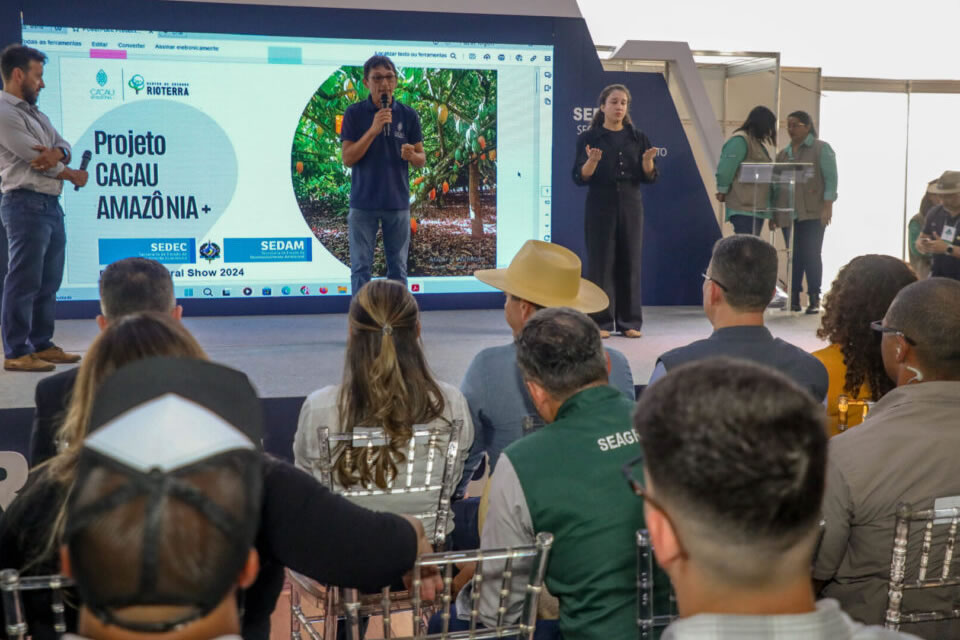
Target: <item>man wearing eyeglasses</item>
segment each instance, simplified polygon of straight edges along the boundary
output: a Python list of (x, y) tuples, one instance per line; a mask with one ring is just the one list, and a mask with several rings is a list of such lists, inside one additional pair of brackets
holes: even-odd
[(398, 81), (397, 68), (387, 56), (376, 55), (365, 61), (363, 85), (369, 90), (369, 97), (348, 107), (344, 114), (341, 131), (343, 164), (352, 169), (350, 207), (348, 219), (352, 294), (356, 292), (373, 277), (371, 271), (378, 227), (382, 226), (387, 272), (386, 277), (405, 283), (410, 235), (409, 186), (409, 164), (421, 169), (426, 163), (419, 117), (412, 108), (396, 101), (393, 96)]
[(634, 417), (634, 427), (642, 443), (643, 456), (628, 467), (631, 487), (643, 500), (645, 518), (656, 559), (671, 578), (680, 617), (666, 628), (661, 640), (890, 640), (916, 637), (855, 622), (834, 600), (816, 601), (811, 584), (811, 561), (817, 542), (827, 459), (827, 437), (823, 410), (803, 389), (777, 371), (743, 360), (713, 358), (681, 367), (644, 391)]
[[(912, 511), (960, 506), (960, 476), (957, 472), (956, 454), (960, 446), (960, 281), (933, 276), (902, 288), (881, 320), (870, 325), (881, 334), (880, 350), (887, 374), (897, 385), (875, 404), (862, 425), (830, 439), (826, 491), (823, 503), (825, 531), (813, 571), (825, 597), (835, 598), (852, 617), (872, 625), (884, 622), (888, 603), (888, 587), (898, 505), (907, 504)], [(900, 612), (954, 610), (959, 597), (957, 587), (929, 587), (904, 591)], [(940, 577), (942, 573), (950, 517), (933, 521), (927, 577)], [(905, 626), (906, 630), (925, 638), (960, 638), (960, 620), (947, 620)], [(923, 522), (912, 524), (906, 551), (906, 581), (916, 581), (923, 539)], [(954, 561), (944, 577), (951, 579), (956, 575), (957, 565)]]
[(661, 354), (650, 380), (651, 384), (682, 364), (715, 356), (737, 357), (764, 364), (782, 372), (806, 389), (820, 402), (825, 402), (829, 382), (827, 370), (817, 358), (796, 346), (774, 336), (764, 325), (764, 311), (774, 295), (777, 280), (778, 258), (773, 246), (752, 235), (733, 235), (720, 240), (715, 244), (711, 261), (704, 274), (703, 309), (714, 330), (709, 337)]

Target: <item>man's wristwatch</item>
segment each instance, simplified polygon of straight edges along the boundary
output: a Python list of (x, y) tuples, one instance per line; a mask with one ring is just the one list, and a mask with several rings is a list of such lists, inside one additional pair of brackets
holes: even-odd
[(946, 254), (951, 255), (955, 254), (954, 253), (954, 249), (953, 245), (948, 245), (945, 250)]

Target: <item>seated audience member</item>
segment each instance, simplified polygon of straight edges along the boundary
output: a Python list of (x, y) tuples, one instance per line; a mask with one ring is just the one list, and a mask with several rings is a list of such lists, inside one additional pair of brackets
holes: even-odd
[[(540, 310), (526, 322), (516, 339), (517, 360), (529, 395), (546, 426), (510, 444), (503, 452), (490, 483), (489, 507), (481, 536), (481, 549), (533, 544), (537, 533), (550, 531), (555, 537), (545, 575), (546, 587), (559, 601), (559, 631), (563, 638), (636, 639), (636, 563), (635, 532), (644, 526), (641, 506), (620, 477), (620, 468), (640, 450), (630, 420), (634, 402), (608, 383), (607, 363), (597, 326), (587, 315), (566, 307)], [(500, 580), (489, 579), (480, 583), (479, 620), (489, 627), (496, 623)], [(461, 618), (469, 615), (473, 583), (461, 590), (457, 602)], [(508, 603), (507, 620), (516, 621), (521, 609), (522, 595)], [(484, 574), (497, 568), (485, 563)]]
[[(908, 264), (894, 257), (882, 255), (866, 255), (855, 258), (841, 269), (826, 298), (821, 326), (816, 333), (819, 338), (829, 340), (830, 345), (812, 354), (826, 366), (829, 377), (829, 386), (827, 396), (827, 423), (829, 436), (838, 434), (838, 399), (841, 394), (853, 400), (877, 401), (895, 386), (886, 373), (880, 351), (881, 335), (870, 329), (870, 322), (883, 316), (896, 294), (904, 287), (918, 280)], [(863, 418), (863, 406), (850, 406), (847, 426), (859, 425)]]
[[(370, 512), (334, 495), (307, 474), (282, 461), (264, 455), (264, 495), (256, 544), (262, 568), (245, 601), (244, 638), (263, 640), (269, 637), (270, 617), (283, 584), (285, 565), (321, 581), (373, 591), (397, 581), (412, 567), (418, 549), (429, 549), (421, 524), (414, 519)], [(190, 385), (190, 377), (178, 369), (185, 359), (206, 359), (203, 351), (186, 329), (167, 314), (133, 313), (109, 323), (92, 344), (80, 367), (67, 416), (58, 436), (63, 451), (32, 471), (28, 484), (0, 519), (0, 568), (13, 567), (35, 575), (57, 572), (56, 548), (62, 540), (62, 519), (58, 517), (74, 478), (78, 449), (88, 431), (93, 396), (105, 378), (123, 366), (132, 382), (156, 380), (158, 385), (168, 376)], [(55, 638), (48, 606), (40, 602), (33, 605), (31, 632), (38, 639)], [(220, 372), (222, 384), (242, 390), (251, 386), (244, 374), (208, 363)], [(141, 372), (137, 367), (143, 359), (158, 357), (172, 358), (163, 370), (153, 365)], [(259, 417), (263, 412), (259, 402), (238, 402), (238, 409)]]
[(712, 358), (679, 368), (643, 392), (633, 422), (642, 447), (642, 467), (631, 468), (631, 484), (643, 500), (646, 521), (656, 559), (671, 578), (680, 616), (663, 631), (662, 640), (729, 639), (879, 640), (914, 637), (856, 623), (833, 600), (815, 602), (809, 568), (818, 535), (827, 447), (822, 408), (799, 386), (773, 369), (742, 360)]
[[(169, 270), (157, 261), (136, 257), (132, 257), (113, 262), (102, 272), (99, 283), (101, 312), (95, 320), (102, 331), (112, 321), (133, 313), (144, 312), (165, 313), (179, 321), (183, 311), (176, 301), (173, 282)], [(64, 418), (68, 401), (76, 380), (78, 368), (74, 367), (38, 381), (35, 393), (35, 411), (30, 446), (30, 465), (35, 466), (56, 455), (55, 436)]]
[(777, 278), (778, 260), (775, 248), (757, 237), (746, 235), (733, 235), (720, 240), (715, 244), (711, 261), (704, 274), (703, 293), (704, 311), (714, 330), (711, 336), (661, 354), (650, 380), (651, 384), (680, 365), (713, 356), (732, 356), (764, 364), (784, 373), (810, 392), (819, 401), (824, 402), (828, 387), (828, 374), (822, 363), (807, 352), (772, 335), (764, 325), (764, 312), (774, 293)]
[(923, 229), (916, 243), (916, 248), (921, 252), (932, 256), (931, 277), (945, 277), (960, 280), (960, 222), (960, 171), (945, 171), (935, 184), (928, 187), (928, 192), (939, 197), (941, 203), (928, 211)]
[[(477, 434), (458, 493), (462, 495), (473, 473), (487, 453), (492, 472), (503, 449), (542, 423), (527, 391), (516, 358), (516, 343), (483, 349), (472, 359), (461, 385), (461, 390), (467, 398)], [(607, 296), (598, 286), (581, 277), (581, 262), (575, 253), (559, 245), (528, 239), (506, 269), (481, 270), (474, 273), (477, 279), (506, 293), (504, 316), (515, 338), (530, 318), (541, 308), (567, 307), (591, 314), (608, 306)], [(608, 349), (610, 383), (632, 400), (635, 396), (633, 379), (628, 361), (619, 351)]]
[[(463, 421), (453, 476), (459, 478), (474, 437), (473, 426), (466, 400), (456, 388), (446, 383), (435, 381), (428, 367), (420, 339), (419, 311), (415, 298), (400, 281), (374, 280), (363, 286), (352, 299), (349, 312), (349, 330), (342, 384), (325, 387), (310, 394), (302, 407), (294, 443), (296, 465), (321, 479), (318, 427), (327, 426), (331, 433), (359, 433), (361, 429), (381, 427), (387, 438), (387, 445), (375, 447), (372, 462), (365, 443), (358, 449), (342, 445), (330, 451), (335, 466), (333, 480), (337, 488), (384, 488), (399, 475), (406, 473), (406, 453), (415, 426), (450, 427), (455, 419)], [(436, 511), (440, 489), (427, 492), (349, 498), (355, 503), (375, 510), (414, 515)], [(414, 461), (415, 477), (424, 477), (428, 468), (428, 442), (422, 439), (416, 442)], [(440, 486), (444, 471), (443, 454), (439, 463), (433, 464), (430, 484)], [(428, 539), (434, 536), (436, 517), (423, 520)], [(449, 438), (439, 441), (440, 451), (445, 453)], [(445, 525), (447, 533), (454, 529), (451, 515)]]
[(80, 599), (78, 635), (97, 640), (126, 640), (161, 636), (169, 640), (239, 637), (242, 622), (236, 593), (254, 583), (259, 559), (253, 547), (259, 520), (263, 479), (259, 416), (237, 408), (256, 405), (258, 399), (250, 386), (236, 388), (224, 386), (220, 375), (235, 373), (203, 362), (183, 360), (177, 373), (192, 375), (189, 388), (173, 377), (145, 383), (120, 379), (128, 373), (124, 369), (107, 379), (96, 393), (90, 416), (90, 433), (79, 452), (66, 513), (61, 560), (62, 573), (74, 578)]
[[(960, 476), (957, 472), (956, 456), (960, 443), (960, 282), (943, 278), (932, 278), (911, 284), (898, 293), (881, 323), (872, 325), (882, 334), (881, 351), (887, 373), (897, 386), (873, 407), (862, 426), (833, 438), (830, 443), (826, 493), (823, 508), (826, 530), (815, 565), (814, 578), (825, 583), (821, 594), (836, 599), (856, 619), (871, 624), (883, 623), (887, 602), (887, 590), (896, 512), (899, 503), (908, 503), (914, 510), (934, 507), (938, 498), (954, 497), (947, 506), (954, 506), (960, 495)], [(957, 587), (906, 592), (902, 609), (953, 608), (960, 597)], [(960, 623), (956, 621), (906, 627), (918, 636), (934, 638), (960, 638)], [(914, 563), (920, 551), (921, 535), (911, 537), (907, 557)], [(930, 575), (940, 574), (942, 551), (929, 564)], [(916, 565), (908, 566), (907, 579), (916, 578)], [(934, 540), (939, 541), (942, 527), (938, 527)]]

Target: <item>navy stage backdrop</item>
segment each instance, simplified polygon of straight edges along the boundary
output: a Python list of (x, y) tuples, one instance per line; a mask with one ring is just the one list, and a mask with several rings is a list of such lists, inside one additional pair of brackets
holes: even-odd
[[(632, 118), (666, 154), (657, 159), (661, 177), (658, 183), (644, 187), (645, 217), (643, 269), (643, 302), (647, 305), (698, 305), (701, 301), (700, 274), (709, 260), (710, 250), (720, 232), (677, 113), (662, 75), (603, 71), (584, 20), (568, 18), (442, 14), (373, 11), (157, 1), (99, 0), (95, 3), (64, 0), (26, 3), (22, 1), (0, 3), (0, 43), (19, 42), (21, 10), (25, 23), (38, 25), (235, 33), (261, 33), (292, 36), (462, 41), (553, 45), (555, 49), (555, 94), (553, 162), (553, 241), (583, 254), (583, 206), (587, 190), (573, 184), (571, 174), (576, 135), (587, 123), (582, 110), (592, 108), (602, 87), (615, 81), (629, 86), (634, 98)], [(188, 315), (231, 315), (265, 313), (299, 313), (345, 311), (347, 297), (274, 298), (270, 299), (182, 300)], [(0, 409), (0, 498), (13, 487), (17, 455), (25, 455), (29, 436), (29, 414), (26, 410)], [(423, 309), (462, 308), (489, 308), (503, 303), (500, 294), (442, 295), (418, 295)], [(96, 302), (71, 302), (58, 305), (59, 317), (92, 317), (99, 311)], [(272, 449), (283, 452), (289, 434), (278, 434)]]

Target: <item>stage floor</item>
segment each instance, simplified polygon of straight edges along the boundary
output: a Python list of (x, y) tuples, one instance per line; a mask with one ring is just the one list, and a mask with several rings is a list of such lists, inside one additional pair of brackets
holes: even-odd
[[(341, 376), (347, 324), (345, 314), (215, 317), (184, 318), (184, 322), (213, 360), (241, 370), (249, 375), (263, 397), (303, 396), (320, 387), (338, 382)], [(426, 311), (422, 316), (422, 336), (429, 362), (438, 379), (458, 385), (473, 356), (482, 348), (503, 344), (511, 340), (511, 333), (504, 320), (502, 310)], [(665, 351), (709, 335), (711, 328), (700, 307), (646, 307), (644, 311), (644, 335), (642, 339), (611, 338), (604, 343), (623, 352), (631, 364), (635, 384), (646, 384), (658, 356)], [(809, 351), (820, 348), (825, 344), (815, 336), (820, 317), (769, 310), (766, 323), (774, 335)], [(35, 382), (47, 374), (13, 373), (0, 370), (0, 408), (32, 407)], [(97, 334), (94, 320), (64, 320), (57, 323), (56, 342), (68, 351), (83, 353)]]

